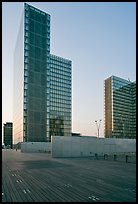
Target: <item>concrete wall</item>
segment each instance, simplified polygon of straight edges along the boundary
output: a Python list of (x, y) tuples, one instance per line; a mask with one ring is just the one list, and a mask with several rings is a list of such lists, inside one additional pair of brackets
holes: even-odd
[(75, 136), (71, 137), (55, 136), (52, 136), (51, 142), (52, 144), (52, 150), (51, 148), (52, 153), (52, 157), (78, 157), (89, 156), (93, 156), (96, 154), (94, 153), (103, 154), (108, 153), (110, 154), (115, 153), (119, 153), (136, 152), (136, 140), (134, 139), (129, 139), (103, 138), (97, 138), (88, 136), (84, 136), (76, 137)]
[(51, 152), (51, 142), (22, 142), (21, 145), (21, 152)]

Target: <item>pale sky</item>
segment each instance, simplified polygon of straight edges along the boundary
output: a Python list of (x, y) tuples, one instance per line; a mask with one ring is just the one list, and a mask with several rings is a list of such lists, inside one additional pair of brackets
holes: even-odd
[[(127, 79), (129, 78), (132, 82), (136, 80), (136, 2), (55, 2), (26, 2), (29, 4), (51, 15), (51, 54), (52, 54), (72, 60), (72, 132), (78, 132), (84, 135), (97, 135), (97, 128), (94, 120), (102, 120), (100, 131), (100, 136), (104, 136), (104, 80), (112, 75)], [(13, 56), (17, 35), (19, 28), (21, 16), (23, 9), (23, 2), (2, 2), (2, 123), (13, 121)]]

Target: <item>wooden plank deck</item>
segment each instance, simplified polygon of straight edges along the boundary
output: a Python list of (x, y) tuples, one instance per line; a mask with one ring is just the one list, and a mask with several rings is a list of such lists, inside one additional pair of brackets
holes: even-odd
[(99, 160), (93, 160), (89, 158), (51, 158), (51, 155), (44, 153), (21, 153), (20, 151), (10, 150), (2, 150), (2, 202), (136, 202), (136, 164), (126, 163), (113, 161)]

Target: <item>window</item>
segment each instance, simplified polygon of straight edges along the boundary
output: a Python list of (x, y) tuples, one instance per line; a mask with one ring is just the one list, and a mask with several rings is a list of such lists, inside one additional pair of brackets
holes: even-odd
[(49, 112), (50, 108), (48, 106), (47, 108), (47, 112)]
[(24, 109), (27, 109), (27, 105), (28, 104), (24, 103)]
[(42, 35), (45, 36), (46, 34), (46, 26), (44, 24), (42, 27)]
[(28, 43), (28, 37), (25, 37), (25, 43)]
[(24, 83), (24, 89), (27, 89), (28, 88), (28, 84), (26, 83)]
[(45, 24), (46, 24), (46, 16), (44, 14), (42, 17), (42, 23)]
[(25, 31), (25, 36), (28, 37), (28, 31)]
[(29, 14), (27, 10), (25, 12), (25, 16), (28, 17), (29, 17)]
[(46, 83), (46, 79), (44, 74), (41, 74), (41, 85), (45, 85)]
[(50, 33), (47, 33), (47, 38), (50, 39)]
[(25, 3), (25, 10), (28, 11), (29, 10), (29, 6)]
[(25, 18), (25, 23), (28, 24), (29, 22), (28, 18)]
[(26, 62), (24, 65), (25, 70), (26, 69), (28, 69), (28, 64)]
[(29, 51), (25, 50), (25, 56), (28, 56), (28, 52)]
[(24, 96), (27, 96), (27, 90), (25, 88), (24, 92)]
[(34, 19), (34, 16), (35, 12), (34, 12), (32, 7), (30, 7), (29, 14), (30, 14), (30, 18)]
[(35, 71), (40, 72), (40, 61), (36, 60), (35, 63)]
[(25, 56), (25, 62), (28, 63), (28, 57)]
[(39, 58), (37, 59), (41, 58), (41, 49), (39, 48), (35, 48), (35, 58)]
[(30, 45), (30, 53), (29, 51), (30, 57), (33, 57), (34, 59), (35, 55), (35, 47)]
[(47, 32), (50, 33), (50, 27), (47, 27)]
[(29, 48), (27, 43), (25, 43), (25, 49), (28, 50), (28, 48)]
[(25, 95), (24, 97), (24, 103), (28, 102), (27, 101), (27, 97)]
[(24, 82), (28, 83), (28, 77), (26, 75), (24, 78)]
[(37, 34), (41, 34), (41, 24), (37, 22), (35, 22), (35, 33)]
[(34, 83), (34, 72), (30, 71), (29, 72), (29, 81), (30, 83)]
[(29, 25), (27, 24), (25, 24), (25, 29), (28, 30), (29, 30)]
[(35, 40), (34, 35), (35, 34), (30, 33), (29, 43), (33, 45), (34, 45)]
[(47, 80), (49, 83), (50, 79), (50, 76), (47, 76)]
[(47, 15), (47, 20), (50, 20), (50, 15)]
[(24, 76), (28, 76), (28, 71), (26, 70), (24, 70)]
[(41, 47), (41, 43), (42, 45), (41, 40), (41, 36), (37, 35), (35, 37), (35, 46)]
[(39, 22), (41, 22), (41, 16), (40, 11), (36, 10), (34, 10), (38, 12), (35, 12), (35, 20)]
[(30, 25), (29, 23), (30, 29), (31, 30), (29, 31), (34, 32), (34, 21), (30, 19)]

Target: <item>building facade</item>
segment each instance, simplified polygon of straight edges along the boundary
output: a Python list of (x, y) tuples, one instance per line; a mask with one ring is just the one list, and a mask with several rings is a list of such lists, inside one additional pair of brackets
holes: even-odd
[(50, 61), (50, 135), (55, 135), (66, 136), (71, 135), (71, 69), (72, 65), (71, 61), (54, 55), (49, 55), (51, 56)]
[(13, 123), (9, 122), (6, 122), (3, 127), (4, 139), (4, 146), (8, 148), (11, 148), (12, 150), (13, 146)]
[[(67, 135), (71, 135), (71, 91), (68, 93), (69, 99), (69, 104), (67, 99), (66, 101), (66, 95), (69, 89), (71, 90), (71, 61), (50, 54), (50, 15), (25, 3), (24, 6), (24, 12), (22, 16), (21, 24), (18, 36), (15, 50), (14, 61), (14, 97), (14, 141), (16, 145), (20, 140), (26, 142), (40, 142), (49, 141), (51, 137), (51, 134), (57, 135), (58, 134)], [(64, 123), (60, 127), (56, 125), (53, 125), (55, 118), (57, 123)], [(65, 83), (64, 78), (66, 75), (70, 80), (69, 82)], [(64, 110), (63, 108), (66, 102), (68, 104)], [(63, 89), (66, 93), (64, 96), (62, 93)], [(61, 98), (64, 102), (61, 106)]]
[(128, 138), (133, 139), (131, 138), (136, 138), (136, 82), (131, 82), (128, 80), (123, 79), (115, 76), (110, 77), (104, 81), (104, 118), (105, 124), (104, 131), (105, 137), (109, 137), (122, 138)]

